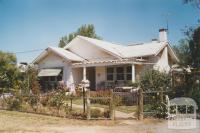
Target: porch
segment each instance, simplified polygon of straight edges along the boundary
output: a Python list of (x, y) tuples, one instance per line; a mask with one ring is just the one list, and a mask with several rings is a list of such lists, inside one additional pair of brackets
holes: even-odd
[(133, 85), (131, 84), (139, 80), (141, 74), (144, 68), (142, 64), (121, 64), (115, 65), (111, 64), (113, 65), (99, 66), (81, 66), (77, 67), (77, 66), (72, 68), (73, 73), (74, 81), (77, 84), (81, 83), (81, 80), (84, 79), (84, 72), (85, 70), (86, 79), (90, 81), (90, 90), (96, 90), (103, 89), (121, 87), (125, 87), (123, 88)]

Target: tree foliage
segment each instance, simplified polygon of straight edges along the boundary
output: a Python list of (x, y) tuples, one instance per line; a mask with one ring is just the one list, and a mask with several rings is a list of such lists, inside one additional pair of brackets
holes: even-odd
[(180, 60), (179, 60), (180, 62), (178, 63), (182, 66), (186, 66), (190, 64), (191, 58), (190, 54), (189, 45), (188, 41), (184, 39), (182, 39), (179, 41), (179, 45), (174, 45), (173, 48), (176, 54)]
[(156, 70), (149, 70), (145, 71), (142, 75), (140, 79), (140, 84), (141, 88), (145, 91), (156, 91), (165, 90), (170, 87), (170, 78), (169, 74), (163, 73)]
[(200, 66), (200, 27), (199, 27), (195, 29), (192, 35), (192, 38), (189, 42), (189, 47), (191, 52), (191, 56), (192, 66), (196, 68), (199, 68)]
[(197, 68), (200, 67), (200, 35), (200, 26), (196, 28), (191, 27), (184, 31), (185, 37), (185, 38), (180, 40), (178, 45), (177, 45), (173, 47), (180, 60), (180, 65), (185, 66), (189, 65), (195, 67), (193, 68)]
[(32, 66), (29, 66), (27, 70), (28, 77), (27, 81), (28, 79), (29, 84), (29, 88), (32, 92), (35, 96), (36, 95), (40, 93), (40, 86), (37, 75), (38, 73), (37, 69)]
[(13, 54), (0, 51), (0, 88), (5, 88), (3, 89), (7, 88), (5, 89), (12, 88), (14, 84), (14, 83), (17, 79), (19, 72), (17, 68), (16, 63), (17, 63), (15, 55), (13, 55)]
[(101, 39), (100, 37), (96, 35), (95, 28), (93, 24), (89, 24), (87, 25), (82, 25), (80, 28), (79, 27), (77, 31), (69, 34), (69, 35), (62, 37), (59, 43), (59, 47), (63, 47), (78, 35), (84, 36), (87, 37)]
[(200, 9), (200, 0), (184, 0), (182, 1), (186, 4), (191, 4), (195, 6), (199, 9)]

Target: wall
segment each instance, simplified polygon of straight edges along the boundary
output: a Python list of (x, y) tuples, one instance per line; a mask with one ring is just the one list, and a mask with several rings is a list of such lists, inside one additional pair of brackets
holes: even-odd
[(42, 59), (38, 64), (38, 66), (40, 69), (45, 68), (51, 68), (58, 67), (62, 67), (66, 65), (66, 62), (59, 56), (51, 52), (49, 52), (47, 56)]
[(75, 85), (81, 84), (79, 83), (82, 81), (83, 77), (83, 68), (72, 68), (72, 72), (74, 80)]
[(96, 88), (98, 88), (100, 83), (106, 81), (106, 67), (96, 67)]
[(144, 71), (144, 66), (142, 65), (135, 65), (135, 78), (136, 82), (139, 81), (143, 71)]
[(72, 63), (68, 62), (61, 57), (51, 52), (49, 52), (47, 56), (41, 60), (38, 64), (39, 69), (50, 68), (62, 68), (63, 70), (63, 80), (68, 87), (72, 88), (73, 91), (75, 87), (74, 86), (74, 81), (77, 76), (74, 77), (73, 74), (71, 64)]

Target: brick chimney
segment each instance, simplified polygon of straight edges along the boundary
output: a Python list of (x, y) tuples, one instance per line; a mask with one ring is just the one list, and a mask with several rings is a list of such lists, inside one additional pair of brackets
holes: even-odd
[(167, 37), (167, 29), (161, 28), (163, 29), (159, 29), (159, 41), (162, 42), (168, 42)]

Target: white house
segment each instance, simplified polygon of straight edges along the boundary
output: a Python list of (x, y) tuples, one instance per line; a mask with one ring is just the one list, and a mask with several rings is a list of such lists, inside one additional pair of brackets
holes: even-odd
[(109, 42), (104, 41), (81, 36), (76, 37), (63, 48), (53, 47), (49, 47), (40, 54), (33, 62), (33, 63), (37, 65), (40, 70), (39, 75), (44, 81), (64, 81), (65, 84), (72, 89), (82, 81), (82, 79), (87, 78), (90, 82), (90, 88), (93, 90), (101, 88), (111, 87), (115, 85), (126, 86), (128, 82), (133, 82), (137, 81), (140, 77), (141, 73), (145, 70), (150, 69), (156, 69), (165, 72), (169, 72), (171, 66), (179, 61), (169, 44), (167, 37), (167, 29), (159, 29), (159, 39), (146, 43), (127, 45), (121, 45)]

